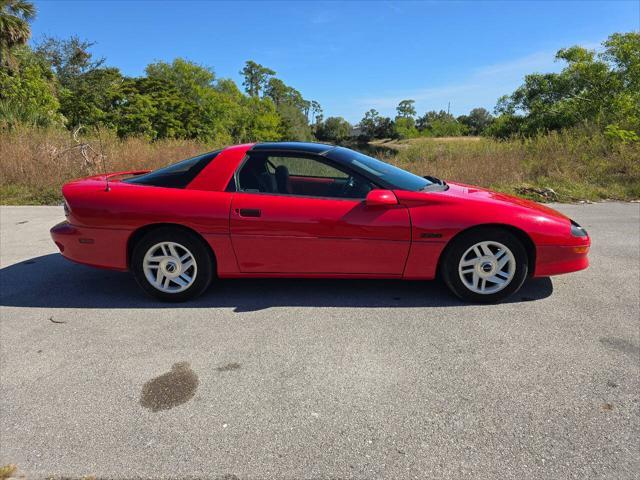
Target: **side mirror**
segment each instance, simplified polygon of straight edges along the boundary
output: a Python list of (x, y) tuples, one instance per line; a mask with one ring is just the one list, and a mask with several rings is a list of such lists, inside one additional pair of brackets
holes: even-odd
[(365, 200), (366, 206), (384, 206), (397, 205), (398, 201), (394, 193), (390, 190), (374, 189), (369, 192)]

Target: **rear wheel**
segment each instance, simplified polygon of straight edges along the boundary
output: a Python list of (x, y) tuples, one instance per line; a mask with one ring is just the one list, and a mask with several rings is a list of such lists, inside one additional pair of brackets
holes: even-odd
[(192, 233), (169, 227), (163, 227), (149, 232), (135, 245), (131, 259), (131, 268), (138, 284), (149, 294), (161, 300), (178, 302), (197, 297), (205, 291), (212, 281), (214, 261), (210, 252), (201, 239)]
[(444, 281), (454, 294), (464, 300), (487, 303), (500, 301), (519, 290), (528, 275), (528, 259), (526, 250), (517, 237), (505, 230), (494, 228), (483, 228), (468, 232), (455, 239), (453, 244), (448, 248), (444, 255), (441, 270)]

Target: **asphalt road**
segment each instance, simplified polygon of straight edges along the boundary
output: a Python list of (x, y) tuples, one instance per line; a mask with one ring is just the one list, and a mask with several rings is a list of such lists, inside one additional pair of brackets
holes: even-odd
[(0, 464), (14, 463), (26, 477), (171, 478), (378, 478), (621, 479), (640, 478), (640, 204), (557, 205), (589, 230), (593, 240), (590, 270), (528, 283), (512, 302), (493, 306), (464, 305), (452, 298), (438, 282), (241, 280), (222, 282), (195, 303), (177, 306), (156, 303), (145, 297), (128, 274), (96, 270), (63, 260), (48, 237), (48, 228), (63, 217), (60, 207), (4, 207), (0, 208), (1, 366)]

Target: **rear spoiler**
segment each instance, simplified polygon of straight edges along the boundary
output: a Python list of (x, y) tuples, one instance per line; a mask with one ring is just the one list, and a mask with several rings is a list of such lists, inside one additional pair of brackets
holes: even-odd
[(123, 171), (106, 174), (104, 177), (106, 184), (105, 190), (110, 192), (109, 180), (113, 177), (117, 177), (127, 175), (132, 175), (134, 176), (144, 174), (151, 172), (151, 170), (131, 170), (127, 171)]
[(127, 171), (124, 171), (116, 172), (108, 174), (105, 175), (105, 180), (108, 180), (113, 177), (128, 175), (139, 175), (151, 172), (151, 170), (131, 170)]

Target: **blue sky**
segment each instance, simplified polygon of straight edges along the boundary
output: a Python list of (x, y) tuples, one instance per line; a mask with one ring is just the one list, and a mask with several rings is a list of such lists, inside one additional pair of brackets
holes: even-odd
[(35, 1), (39, 14), (33, 25), (34, 40), (46, 35), (65, 37), (75, 35), (98, 43), (92, 50), (128, 75), (141, 75), (148, 63), (159, 60), (169, 61), (179, 56), (213, 68), (219, 77), (229, 77), (241, 83), (239, 72), (245, 60), (252, 59), (275, 70), (282, 80), (301, 91), (305, 98), (319, 100), (327, 116), (342, 116), (356, 123), (370, 107), (393, 117), (398, 101), (407, 98), (415, 99), (418, 113), (446, 108), (451, 102), (451, 112), (458, 116), (479, 105), (492, 110), (498, 97), (515, 89), (526, 73), (558, 70), (561, 66), (552, 59), (557, 48), (578, 44), (595, 48), (612, 32), (640, 30), (640, 1), (474, 1), (446, 2), (424, 1), (327, 2), (101, 1)]

